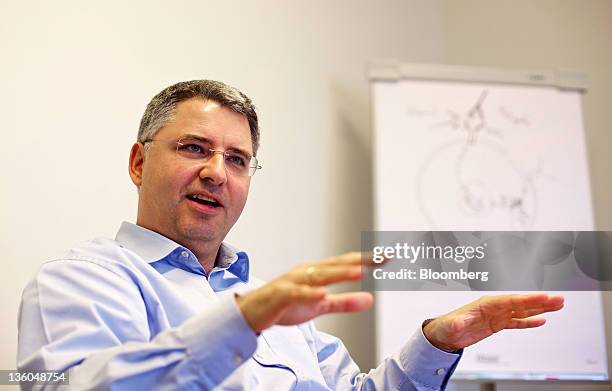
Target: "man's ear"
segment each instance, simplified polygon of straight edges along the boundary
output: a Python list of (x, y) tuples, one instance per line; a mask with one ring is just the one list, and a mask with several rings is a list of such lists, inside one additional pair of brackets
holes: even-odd
[(128, 171), (133, 183), (138, 187), (140, 187), (142, 182), (142, 175), (144, 162), (145, 152), (145, 148), (143, 144), (137, 142), (132, 146), (130, 154)]

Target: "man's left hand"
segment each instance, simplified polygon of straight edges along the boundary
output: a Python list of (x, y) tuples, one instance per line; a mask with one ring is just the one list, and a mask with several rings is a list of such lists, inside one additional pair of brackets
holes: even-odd
[(540, 314), (560, 310), (563, 306), (564, 298), (558, 295), (538, 294), (516, 294), (512, 295), (485, 296), (436, 319), (428, 323), (423, 329), (426, 338), (435, 346), (443, 350), (450, 352), (469, 346), (486, 338), (499, 331), (506, 329), (519, 329), (539, 327), (545, 323), (545, 319), (532, 317)]

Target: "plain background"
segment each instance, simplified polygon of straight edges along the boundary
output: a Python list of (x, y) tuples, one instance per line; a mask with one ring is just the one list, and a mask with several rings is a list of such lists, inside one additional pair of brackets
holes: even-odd
[[(159, 90), (177, 81), (206, 78), (221, 80), (245, 91), (256, 103), (261, 120), (262, 140), (260, 155), (264, 169), (253, 178), (249, 203), (228, 240), (251, 253), (255, 274), (269, 279), (301, 260), (319, 258), (359, 248), (360, 232), (372, 227), (371, 138), (369, 87), (365, 72), (368, 59), (383, 58), (412, 62), (537, 69), (567, 69), (587, 73), (590, 87), (584, 98), (585, 127), (597, 228), (612, 229), (611, 179), (612, 116), (610, 112), (612, 97), (612, 1), (606, 0), (336, 1), (260, 0), (228, 2), (194, 1), (161, 2), (3, 1), (0, 5), (0, 111), (2, 120), (0, 239), (3, 254), (0, 369), (15, 368), (17, 311), (22, 288), (44, 260), (94, 236), (113, 237), (122, 220), (135, 221), (137, 196), (127, 174), (127, 160), (145, 104)], [(319, 327), (340, 336), (364, 371), (373, 365), (373, 311), (358, 315), (327, 316), (318, 320)], [(604, 390), (605, 386), (500, 385), (500, 390)], [(607, 333), (612, 337), (612, 296), (606, 294)], [(455, 390), (474, 390), (471, 384), (451, 386)], [(612, 338), (608, 338), (608, 354), (612, 357)], [(415, 329), (408, 324), (407, 336)]]

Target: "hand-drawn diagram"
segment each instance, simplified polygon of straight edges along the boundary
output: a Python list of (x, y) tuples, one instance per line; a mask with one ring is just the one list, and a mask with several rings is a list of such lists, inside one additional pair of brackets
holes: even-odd
[[(417, 178), (417, 198), (422, 212), (433, 228), (440, 228), (447, 219), (448, 209), (439, 208), (441, 200), (455, 199), (457, 212), (465, 219), (472, 219), (476, 225), (481, 219), (493, 219), (516, 229), (528, 229), (532, 226), (538, 210), (538, 199), (536, 182), (543, 178), (543, 167), (537, 156), (528, 164), (518, 164), (504, 143), (506, 137), (513, 137), (512, 132), (520, 128), (523, 132), (531, 129), (531, 121), (528, 115), (523, 113), (517, 114), (507, 107), (487, 105), (488, 91), (483, 89), (473, 104), (463, 111), (450, 108), (444, 110), (408, 108), (407, 115), (411, 117), (420, 117), (421, 123), (430, 124), (423, 131), (440, 133), (442, 142), (422, 161)], [(452, 183), (439, 179), (453, 177)]]

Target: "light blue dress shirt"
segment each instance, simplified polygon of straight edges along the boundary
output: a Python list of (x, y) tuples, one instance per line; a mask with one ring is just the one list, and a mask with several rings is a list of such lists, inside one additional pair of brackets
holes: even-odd
[(432, 346), (424, 337), (420, 328), (397, 353), (368, 373), (361, 373), (340, 340), (317, 330), (312, 322), (290, 327), (274, 326), (257, 336), (247, 325), (234, 299), (234, 293), (244, 294), (264, 283), (249, 276), (249, 258), (243, 253), (223, 243), (215, 267), (208, 276), (191, 251), (156, 233), (130, 223), (123, 223), (115, 240), (102, 238), (87, 242), (69, 251), (65, 256), (46, 262), (24, 290), (19, 317), (18, 369), (23, 370), (69, 370), (70, 389), (123, 390), (368, 390), (443, 390), (461, 355), (444, 352)]

